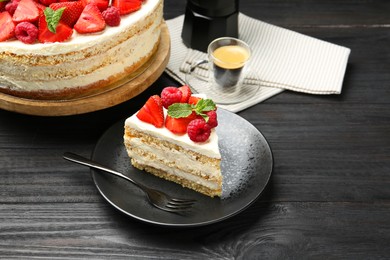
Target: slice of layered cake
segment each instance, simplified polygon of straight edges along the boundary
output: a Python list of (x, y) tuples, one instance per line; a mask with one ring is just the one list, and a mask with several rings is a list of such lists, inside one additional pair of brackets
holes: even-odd
[(164, 88), (160, 96), (156, 95), (152, 96), (139, 111), (125, 121), (125, 127), (124, 142), (133, 166), (167, 180), (175, 182), (183, 186), (212, 197), (222, 195), (222, 178), (220, 166), (221, 158), (218, 146), (218, 139), (215, 129), (218, 124), (217, 120), (216, 107), (213, 101), (209, 99), (192, 96), (190, 89), (186, 86), (178, 88), (172, 87)]

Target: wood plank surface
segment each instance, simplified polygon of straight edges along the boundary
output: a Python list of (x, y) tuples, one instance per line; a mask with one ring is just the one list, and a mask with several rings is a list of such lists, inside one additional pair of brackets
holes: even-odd
[[(70, 163), (62, 159), (63, 152), (70, 151), (89, 157), (102, 133), (113, 124), (137, 111), (151, 94), (160, 94), (163, 87), (178, 84), (164, 74), (147, 90), (135, 98), (110, 108), (85, 114), (62, 117), (49, 117), (31, 116), (0, 110), (0, 258), (9, 259), (247, 259), (390, 259), (390, 11), (390, 2), (384, 0), (366, 1), (360, 0), (322, 1), (284, 0), (244, 0), (240, 2), (240, 11), (255, 18), (330, 42), (348, 47), (352, 50), (345, 77), (342, 94), (319, 96), (286, 91), (238, 114), (256, 126), (267, 139), (273, 151), (274, 167), (271, 180), (261, 197), (245, 211), (230, 219), (213, 225), (190, 229), (166, 228), (145, 224), (121, 214), (103, 199), (94, 186), (87, 168)], [(164, 14), (166, 20), (184, 13), (185, 1), (165, 0)]]

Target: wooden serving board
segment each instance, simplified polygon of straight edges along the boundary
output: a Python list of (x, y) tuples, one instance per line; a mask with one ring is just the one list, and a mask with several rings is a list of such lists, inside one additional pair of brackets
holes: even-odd
[(158, 49), (149, 62), (139, 69), (141, 72), (135, 76), (131, 76), (126, 82), (126, 78), (117, 83), (117, 85), (101, 93), (97, 93), (91, 96), (68, 100), (40, 100), (26, 99), (9, 95), (0, 92), (0, 108), (3, 109), (24, 114), (44, 116), (60, 116), (81, 114), (99, 110), (119, 104), (128, 100), (136, 96), (145, 90), (158, 79), (163, 72), (169, 60), (170, 48), (170, 38), (168, 29), (165, 22), (162, 27), (160, 43)]

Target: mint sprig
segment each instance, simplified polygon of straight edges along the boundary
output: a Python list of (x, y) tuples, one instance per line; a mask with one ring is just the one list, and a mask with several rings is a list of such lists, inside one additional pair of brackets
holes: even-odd
[(47, 7), (46, 9), (45, 7), (44, 13), (47, 24), (48, 29), (53, 33), (56, 33), (56, 29), (60, 20), (65, 9), (65, 7), (59, 8), (58, 10), (54, 10), (49, 7)]
[(205, 120), (207, 123), (209, 118), (206, 113), (206, 112), (211, 111), (216, 109), (216, 106), (214, 102), (210, 99), (200, 99), (197, 103), (196, 105), (184, 103), (175, 103), (169, 106), (167, 114), (173, 118), (183, 118), (187, 117), (193, 113), (191, 112), (194, 112), (198, 115), (202, 116)]

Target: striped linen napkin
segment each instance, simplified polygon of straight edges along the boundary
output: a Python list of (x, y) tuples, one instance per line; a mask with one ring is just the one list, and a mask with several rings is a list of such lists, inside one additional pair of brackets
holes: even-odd
[[(246, 76), (246, 80), (253, 84), (260, 86), (256, 94), (240, 103), (219, 106), (233, 112), (238, 112), (265, 100), (285, 90), (289, 90), (313, 94), (340, 94), (343, 80), (349, 56), (350, 49), (320, 40), (257, 20), (240, 13), (239, 18), (239, 38), (249, 44), (252, 50), (251, 72)], [(187, 48), (182, 41), (181, 36), (182, 27), (184, 20), (184, 15), (166, 21), (170, 32), (172, 49), (166, 72), (181, 83), (185, 85), (185, 75), (194, 61), (201, 59), (207, 59), (207, 54), (199, 51)], [(207, 94), (207, 83), (206, 85), (192, 86), (196, 92)], [(207, 66), (194, 71), (200, 76), (207, 77)]]

